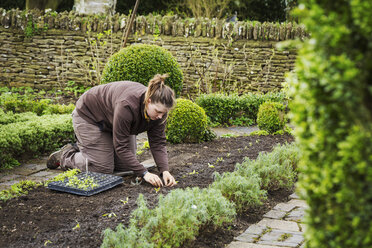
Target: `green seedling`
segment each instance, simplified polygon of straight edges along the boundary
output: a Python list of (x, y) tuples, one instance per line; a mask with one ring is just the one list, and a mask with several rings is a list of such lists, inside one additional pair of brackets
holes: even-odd
[(215, 166), (209, 163), (208, 162), (208, 167), (211, 168), (215, 168)]
[(157, 194), (160, 190), (160, 187), (156, 188), (154, 188), (154, 189)]
[(227, 157), (230, 157), (231, 155), (231, 153), (227, 153)]
[(223, 162), (224, 161), (223, 157), (218, 157), (216, 161), (216, 163)]
[(221, 135), (221, 137), (226, 138), (231, 138), (239, 136), (238, 135), (230, 133), (225, 134)]
[(126, 200), (121, 199), (120, 201), (125, 205), (128, 203), (129, 199), (130, 198), (126, 197)]
[(69, 178), (69, 182), (65, 185), (72, 187), (85, 190), (97, 188), (99, 186), (94, 178), (88, 175), (85, 176), (87, 177), (80, 179), (76, 176), (73, 176)]
[(47, 240), (44, 242), (44, 246), (48, 246), (46, 245), (53, 243), (49, 240)]
[(59, 181), (63, 181), (67, 178), (74, 176), (79, 173), (80, 173), (80, 170), (78, 169), (71, 169), (73, 170), (69, 170), (62, 173), (58, 175), (52, 179), (45, 182), (44, 185), (45, 186), (46, 186), (51, 182)]
[(140, 185), (142, 182), (142, 178), (140, 177), (136, 177), (135, 182), (131, 181), (131, 184), (134, 185)]
[(80, 225), (78, 221), (76, 225), (76, 226), (71, 229), (73, 230), (80, 229)]
[(194, 172), (189, 173), (189, 175), (200, 174), (194, 170), (192, 171)]
[(252, 142), (249, 142), (249, 146), (251, 147), (253, 145)]
[(108, 213), (101, 215), (104, 217), (108, 216), (107, 217), (109, 218), (116, 217), (118, 216), (113, 212), (109, 213)]

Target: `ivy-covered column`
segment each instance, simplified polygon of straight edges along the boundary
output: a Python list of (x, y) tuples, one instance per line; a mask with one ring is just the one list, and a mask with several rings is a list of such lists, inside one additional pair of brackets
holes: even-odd
[(324, 247), (351, 248), (372, 247), (372, 14), (372, 2), (360, 0), (337, 1), (319, 0), (307, 0), (300, 3), (297, 13), (311, 36), (302, 46), (297, 57), (296, 74), (290, 79), (294, 86), (293, 119), (299, 141), (303, 151), (303, 157), (300, 168), (302, 173), (299, 184), (299, 188), (310, 208), (308, 213), (306, 233), (307, 247), (319, 248)]

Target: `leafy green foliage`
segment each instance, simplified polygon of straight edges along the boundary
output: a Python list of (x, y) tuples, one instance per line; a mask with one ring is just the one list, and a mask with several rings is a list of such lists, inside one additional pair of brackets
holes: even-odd
[(183, 76), (180, 66), (171, 53), (164, 48), (154, 45), (139, 44), (141, 45), (132, 45), (121, 50), (110, 57), (103, 70), (101, 83), (107, 83), (117, 81), (125, 81), (125, 80), (138, 82), (147, 86), (149, 81), (157, 74), (168, 74), (169, 78), (166, 79), (165, 83), (173, 89), (178, 96), (182, 90)]
[(176, 247), (180, 247), (185, 241), (194, 239), (197, 234), (200, 227), (208, 223), (215, 227), (218, 227), (225, 223), (231, 222), (235, 215), (234, 205), (224, 198), (219, 191), (212, 189), (187, 188), (186, 190), (178, 189), (174, 190), (164, 197), (160, 194), (158, 206), (153, 209), (149, 209), (143, 196), (144, 195), (140, 195), (137, 201), (138, 208), (132, 214), (131, 223), (127, 229), (123, 229), (122, 225), (119, 225), (115, 231), (109, 229), (105, 230), (105, 237), (101, 247)]
[(278, 145), (274, 148), (272, 152), (268, 153), (260, 153), (256, 160), (252, 160), (247, 157), (241, 164), (237, 164), (235, 169), (238, 175), (245, 177), (250, 177), (253, 172), (258, 174), (261, 179), (260, 183), (260, 187), (265, 190), (276, 190), (282, 188), (289, 189), (293, 187), (297, 174), (297, 166), (299, 162), (300, 155), (300, 151), (296, 143), (291, 143), (293, 144)]
[(10, 189), (1, 191), (0, 194), (0, 201), (6, 201), (10, 199), (24, 195), (28, 193), (28, 191), (41, 185), (42, 184), (33, 181), (27, 180), (23, 181), (21, 181), (18, 183), (12, 185)]
[(171, 110), (168, 117), (166, 130), (167, 138), (170, 142), (174, 143), (193, 142), (200, 142), (206, 140), (207, 137), (211, 138), (211, 133), (209, 133), (213, 131), (208, 131), (207, 122), (207, 117), (204, 110), (196, 104), (189, 100), (183, 99), (177, 99), (177, 104), (175, 108)]
[(64, 181), (66, 178), (74, 176), (81, 172), (79, 169), (71, 169), (73, 170), (68, 170), (63, 172), (51, 179), (46, 181), (44, 185), (46, 186), (51, 182), (60, 181)]
[(297, 58), (295, 74), (289, 79), (294, 87), (292, 110), (295, 129), (303, 154), (300, 166), (300, 175), (299, 188), (310, 207), (308, 212), (306, 233), (307, 247), (311, 248), (360, 247), (372, 247), (372, 146), (372, 113), (371, 109), (372, 89), (372, 14), (372, 2), (358, 0), (346, 1), (341, 4), (333, 1), (318, 0), (320, 1), (302, 1), (297, 12), (311, 34), (311, 38), (302, 44)]
[(84, 177), (79, 179), (76, 175), (75, 175), (68, 178), (68, 183), (67, 181), (66, 186), (84, 190), (90, 190), (98, 187), (99, 186), (95, 178), (88, 175), (87, 175)]
[(0, 90), (1, 93), (0, 98), (0, 108), (8, 112), (10, 111), (14, 113), (32, 112), (38, 115), (49, 114), (60, 114), (71, 113), (75, 107), (73, 104), (65, 105), (53, 104), (51, 99), (42, 99), (41, 96), (36, 93), (31, 89), (14, 89), (11, 90), (5, 87)]
[(279, 102), (283, 102), (286, 96), (281, 92), (278, 93), (268, 93), (264, 95), (258, 94), (248, 93), (240, 96), (237, 94), (232, 94), (228, 95), (219, 93), (207, 94), (200, 95), (195, 101), (196, 103), (204, 109), (206, 113), (213, 125), (229, 125), (248, 126), (254, 124), (256, 120), (259, 107), (261, 104), (267, 101)]
[(25, 154), (32, 154), (35, 156), (50, 151), (54, 150), (59, 147), (68, 140), (73, 140), (73, 130), (71, 118), (71, 115), (66, 114), (64, 115), (45, 115), (40, 117), (36, 117), (31, 120), (23, 122), (18, 122), (5, 125), (0, 125), (0, 147), (2, 152), (0, 154), (0, 164), (2, 168), (7, 168), (15, 166), (18, 163), (16, 159)]
[(285, 107), (283, 104), (275, 102), (264, 102), (259, 108), (259, 110), (257, 116), (257, 123), (260, 129), (272, 133), (283, 129), (287, 121), (285, 114)]
[(258, 174), (254, 172), (250, 175), (246, 177), (241, 176), (236, 172), (227, 172), (222, 175), (216, 172), (214, 175), (215, 176), (215, 180), (211, 187), (212, 188), (220, 190), (223, 195), (228, 199), (236, 204), (236, 207), (239, 211), (258, 206), (262, 204), (262, 201), (266, 199), (266, 191), (260, 189), (260, 183), (261, 179), (259, 178)]
[(6, 124), (18, 122), (22, 122), (34, 119), (36, 116), (36, 114), (31, 112), (27, 112), (18, 114), (14, 114), (13, 112), (9, 112), (5, 113), (0, 107), (0, 125), (4, 125)]

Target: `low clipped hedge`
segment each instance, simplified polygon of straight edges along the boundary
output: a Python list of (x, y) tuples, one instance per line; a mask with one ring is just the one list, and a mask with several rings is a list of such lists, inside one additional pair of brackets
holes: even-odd
[(283, 92), (279, 92), (275, 93), (260, 94), (248, 93), (240, 96), (237, 94), (232, 94), (228, 95), (219, 93), (207, 94), (200, 95), (195, 101), (195, 102), (204, 109), (206, 113), (213, 125), (227, 125), (248, 126), (256, 123), (259, 106), (266, 101), (279, 102), (283, 103), (285, 101), (286, 97)]
[(166, 130), (167, 140), (173, 143), (195, 143), (205, 141), (209, 133), (207, 123), (207, 117), (204, 110), (201, 107), (189, 100), (183, 99), (177, 99), (177, 103), (175, 108), (170, 111), (167, 122)]
[(125, 80), (138, 82), (147, 86), (149, 81), (157, 74), (168, 74), (170, 78), (167, 78), (165, 83), (172, 88), (177, 96), (181, 93), (183, 81), (183, 74), (179, 64), (170, 52), (164, 48), (156, 45), (139, 44), (137, 45), (132, 45), (121, 50), (110, 57), (103, 70), (102, 75), (101, 83), (107, 83), (117, 81), (125, 81)]
[(10, 168), (14, 166), (19, 165), (18, 158), (25, 154), (33, 154), (34, 156), (48, 152), (60, 147), (68, 140), (73, 140), (74, 138), (71, 115), (67, 114), (62, 115), (52, 115), (36, 116), (31, 120), (20, 122), (11, 123), (6, 125), (0, 125), (0, 168)]
[(273, 102), (269, 101), (262, 104), (259, 108), (259, 110), (257, 116), (257, 123), (259, 128), (268, 132), (269, 133), (274, 133), (278, 131), (283, 129), (287, 121), (287, 119), (285, 115), (285, 106), (282, 104), (277, 102)]
[(52, 99), (35, 99), (35, 96), (31, 95), (23, 95), (16, 93), (9, 92), (5, 92), (0, 95), (0, 108), (7, 112), (19, 113), (28, 112), (32, 112), (38, 115), (51, 114), (63, 114), (70, 113), (74, 110), (75, 106), (74, 104), (65, 105), (57, 104), (52, 104)]
[(10, 124), (11, 123), (22, 122), (34, 119), (37, 115), (36, 114), (31, 112), (27, 112), (23, 113), (15, 114), (12, 112), (4, 112), (0, 107), (0, 125)]

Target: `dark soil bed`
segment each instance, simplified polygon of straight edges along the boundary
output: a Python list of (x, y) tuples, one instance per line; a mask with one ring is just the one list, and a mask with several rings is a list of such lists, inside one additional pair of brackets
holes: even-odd
[[(44, 187), (40, 187), (32, 191), (26, 196), (0, 203), (0, 247), (99, 247), (102, 241), (102, 232), (107, 228), (113, 229), (120, 223), (128, 224), (132, 210), (136, 209), (136, 200), (139, 194), (143, 194), (151, 207), (156, 206), (158, 194), (166, 194), (174, 188), (199, 187), (206, 187), (213, 182), (213, 172), (217, 171), (221, 173), (233, 170), (236, 163), (241, 163), (244, 157), (256, 158), (260, 151), (271, 151), (274, 145), (278, 143), (293, 142), (293, 137), (287, 135), (279, 136), (220, 138), (213, 141), (199, 144), (192, 144), (168, 145), (170, 170), (178, 182), (178, 185), (172, 188), (163, 187), (157, 193), (154, 187), (146, 183), (134, 186), (131, 182), (135, 182), (135, 177), (131, 176), (124, 177), (124, 183), (110, 190), (88, 197), (74, 195), (52, 191)], [(249, 210), (239, 215), (233, 224), (217, 230), (212, 230), (207, 226), (202, 228), (197, 239), (188, 243), (185, 247), (223, 247), (230, 242), (250, 225), (260, 220), (263, 214), (278, 203), (287, 200), (291, 192), (282, 190), (281, 191), (269, 192), (268, 199), (261, 207)], [(148, 159), (150, 155), (148, 151), (141, 155), (140, 160)], [(125, 201), (128, 196), (128, 204), (124, 204), (121, 200)], [(208, 166), (214, 164), (214, 169)]]

